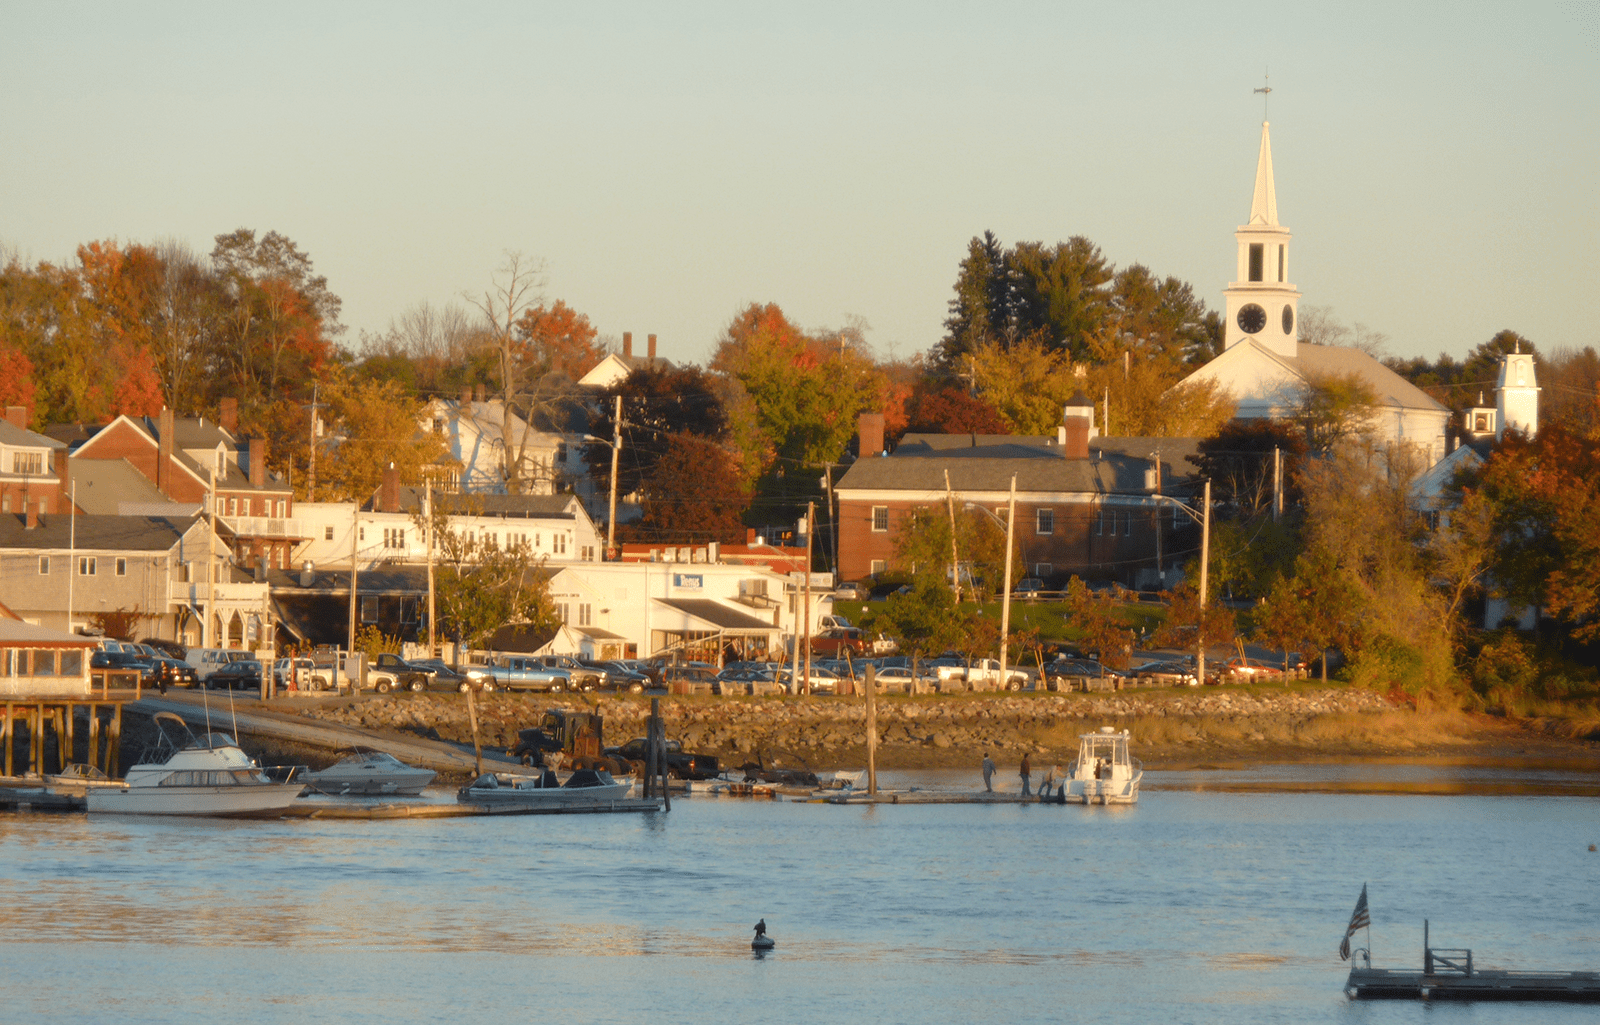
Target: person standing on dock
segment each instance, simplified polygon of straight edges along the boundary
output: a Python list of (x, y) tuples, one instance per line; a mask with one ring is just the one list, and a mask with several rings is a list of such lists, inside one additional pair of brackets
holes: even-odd
[(1022, 757), (1019, 774), (1022, 784), (1021, 794), (1024, 798), (1030, 795), (1030, 784), (1031, 768), (1028, 754), (1026, 752)]
[(985, 751), (982, 763), (982, 772), (984, 780), (986, 792), (992, 792), (992, 778), (996, 770), (995, 764)]

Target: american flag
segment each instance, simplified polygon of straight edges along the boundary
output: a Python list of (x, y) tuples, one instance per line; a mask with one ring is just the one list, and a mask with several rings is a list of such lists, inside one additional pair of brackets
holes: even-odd
[(1368, 906), (1367, 887), (1365, 883), (1354, 909), (1345, 935), (1340, 946), (1340, 955), (1342, 960), (1349, 960), (1351, 956), (1350, 937), (1359, 930), (1370, 926), (1370, 919)]

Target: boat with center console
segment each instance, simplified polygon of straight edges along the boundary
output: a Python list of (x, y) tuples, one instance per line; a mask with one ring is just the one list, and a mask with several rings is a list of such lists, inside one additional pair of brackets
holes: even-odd
[(1078, 757), (1069, 767), (1061, 795), (1066, 803), (1097, 804), (1107, 805), (1137, 803), (1143, 763), (1129, 756), (1128, 746), (1129, 734), (1126, 730), (1119, 732), (1108, 726), (1093, 733), (1081, 735)]
[(633, 778), (617, 781), (607, 771), (584, 769), (574, 772), (565, 783), (559, 783), (554, 772), (547, 770), (538, 776), (496, 772), (486, 773), (458, 791), (458, 802), (504, 807), (537, 807), (621, 801), (634, 785)]
[(95, 813), (196, 816), (262, 816), (285, 810), (304, 787), (291, 770), (287, 781), (272, 780), (227, 733), (209, 732), (197, 738), (182, 719), (169, 712), (157, 712), (154, 718), (159, 737), (153, 752), (129, 769), (122, 785), (90, 787), (86, 794), (88, 812)]

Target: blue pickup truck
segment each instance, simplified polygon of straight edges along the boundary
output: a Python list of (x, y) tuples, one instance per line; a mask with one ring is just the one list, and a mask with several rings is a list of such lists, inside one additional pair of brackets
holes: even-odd
[(467, 667), (465, 674), (469, 683), (482, 686), (484, 690), (529, 691), (556, 693), (571, 689), (571, 673), (564, 669), (547, 666), (538, 657), (495, 655), (485, 662)]

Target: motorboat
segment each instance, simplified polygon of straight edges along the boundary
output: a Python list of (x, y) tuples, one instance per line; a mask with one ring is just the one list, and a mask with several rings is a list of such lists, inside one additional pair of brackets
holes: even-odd
[(1068, 768), (1061, 795), (1065, 803), (1098, 804), (1136, 804), (1143, 770), (1141, 761), (1130, 757), (1128, 751), (1129, 733), (1106, 726), (1096, 732), (1080, 735), (1080, 745), (1077, 758)]
[(259, 816), (285, 810), (304, 787), (291, 770), (288, 781), (273, 781), (238, 745), (231, 735), (213, 731), (196, 738), (182, 719), (172, 713), (158, 712), (154, 717), (159, 736), (154, 750), (143, 760), (129, 768), (122, 786), (88, 788), (86, 795), (89, 813), (106, 813), (191, 816)]
[(329, 767), (306, 775), (303, 780), (312, 790), (332, 796), (359, 795), (387, 795), (416, 796), (437, 777), (435, 771), (407, 765), (388, 753), (367, 747), (358, 746), (339, 750), (341, 758)]
[(458, 791), (458, 802), (505, 807), (535, 807), (617, 801), (625, 797), (634, 784), (632, 777), (619, 781), (603, 770), (585, 769), (575, 771), (564, 783), (559, 782), (554, 772), (547, 769), (541, 775), (527, 775), (499, 772), (486, 773)]
[(66, 764), (58, 774), (47, 774), (42, 777), (44, 782), (50, 785), (70, 788), (81, 787), (114, 787), (122, 785), (120, 781), (112, 780), (99, 768), (83, 763), (74, 762)]

